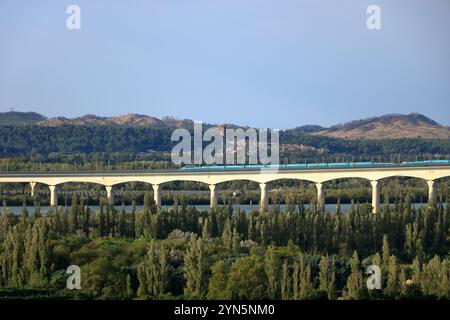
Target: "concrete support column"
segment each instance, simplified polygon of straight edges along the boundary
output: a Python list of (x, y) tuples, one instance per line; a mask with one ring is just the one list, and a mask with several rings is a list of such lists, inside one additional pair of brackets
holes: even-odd
[(323, 187), (323, 183), (316, 183), (317, 191), (317, 205), (319, 210), (324, 210), (325, 208), (325, 200)]
[(429, 180), (427, 181), (428, 187), (428, 202), (430, 206), (434, 206), (436, 202), (436, 196), (435, 181), (433, 180)]
[(57, 186), (55, 185), (49, 185), (50, 193), (50, 205), (53, 206), (57, 206), (58, 204)]
[(154, 196), (154, 201), (157, 208), (160, 208), (161, 206), (161, 202), (160, 185), (158, 184), (154, 184), (152, 185)]
[(112, 190), (113, 192), (113, 187), (111, 186), (105, 186), (106, 192), (106, 196), (108, 200), (108, 202), (110, 205), (114, 205), (114, 196)]
[(260, 210), (262, 211), (266, 211), (268, 208), (268, 202), (267, 191), (267, 187), (266, 183), (260, 183), (261, 194), (260, 201)]
[(210, 186), (209, 184), (210, 192), (210, 208), (213, 208), (217, 206), (217, 199), (216, 186), (215, 184), (211, 184)]
[(371, 181), (372, 189), (372, 212), (374, 213), (378, 213), (380, 210), (380, 188), (379, 181), (377, 180), (373, 180)]
[(30, 182), (31, 194), (32, 197), (35, 196), (35, 190), (36, 182)]

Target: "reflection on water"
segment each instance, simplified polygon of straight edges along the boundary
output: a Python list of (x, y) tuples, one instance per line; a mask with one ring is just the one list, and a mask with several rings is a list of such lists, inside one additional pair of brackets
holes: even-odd
[[(249, 212), (253, 210), (259, 210), (259, 205), (242, 204), (240, 205), (233, 205), (234, 210), (235, 209), (239, 208), (245, 212)], [(15, 214), (20, 214), (22, 210), (22, 206), (10, 206), (5, 207), (10, 211)], [(324, 209), (328, 212), (332, 213), (336, 211), (336, 204), (326, 204)], [(209, 205), (189, 205), (201, 210), (205, 210), (209, 209)], [(341, 204), (341, 212), (346, 212), (350, 208), (351, 204)], [(48, 212), (51, 207), (47, 206), (41, 206), (41, 213)], [(36, 207), (30, 206), (26, 206), (27, 210), (29, 214), (33, 213)], [(284, 212), (287, 206), (283, 204), (277, 206), (280, 212)], [(425, 206), (428, 204), (422, 203), (413, 203), (413, 207), (417, 208), (421, 206)], [(93, 205), (88, 207), (93, 211), (99, 210), (99, 205)], [(166, 210), (173, 208), (173, 205), (163, 205), (162, 208)], [(124, 206), (126, 212), (131, 211), (132, 207), (131, 205)], [(136, 205), (136, 212), (142, 209), (143, 205)], [(122, 205), (117, 205), (114, 207), (118, 210), (122, 209)], [(310, 205), (308, 204), (304, 204), (305, 209), (308, 209)], [(59, 206), (64, 208), (70, 209), (70, 206)], [(295, 210), (299, 209), (299, 205), (295, 205)]]

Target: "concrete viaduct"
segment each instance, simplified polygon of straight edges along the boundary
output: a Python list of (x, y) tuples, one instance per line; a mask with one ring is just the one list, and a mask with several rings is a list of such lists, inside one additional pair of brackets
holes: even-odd
[(432, 205), (436, 200), (435, 182), (439, 179), (450, 176), (450, 166), (435, 166), (411, 167), (395, 166), (393, 167), (378, 167), (297, 169), (287, 169), (277, 170), (269, 169), (253, 170), (191, 171), (187, 170), (154, 172), (150, 171), (142, 172), (123, 172), (119, 171), (97, 172), (53, 173), (49, 172), (45, 173), (0, 173), (0, 183), (30, 183), (32, 197), (37, 183), (48, 185), (50, 190), (50, 202), (51, 206), (57, 206), (57, 194), (58, 186), (65, 183), (71, 182), (92, 183), (105, 185), (107, 197), (112, 204), (113, 200), (113, 187), (118, 184), (129, 182), (144, 182), (152, 185), (154, 194), (154, 200), (157, 206), (161, 206), (160, 184), (175, 181), (190, 181), (204, 183), (210, 186), (210, 203), (211, 207), (217, 206), (217, 198), (216, 185), (223, 182), (238, 180), (245, 180), (257, 182), (261, 189), (260, 206), (261, 210), (268, 210), (268, 193), (267, 182), (283, 179), (295, 179), (313, 182), (317, 188), (317, 200), (319, 207), (324, 208), (324, 182), (337, 179), (352, 178), (359, 178), (369, 180), (372, 186), (372, 205), (374, 214), (380, 210), (380, 188), (379, 181), (386, 178), (398, 176), (419, 178), (427, 181), (429, 192), (429, 201)]

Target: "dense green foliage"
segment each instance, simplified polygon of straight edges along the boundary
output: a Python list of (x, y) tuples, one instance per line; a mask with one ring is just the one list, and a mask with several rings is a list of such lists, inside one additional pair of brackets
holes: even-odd
[[(102, 205), (98, 212), (93, 212), (74, 196), (71, 209), (54, 209), (45, 215), (38, 210), (31, 215), (24, 209), (21, 215), (15, 216), (5, 211), (0, 218), (0, 297), (69, 297), (119, 299), (139, 298), (154, 299), (186, 298), (191, 299), (279, 299), (450, 298), (450, 206), (441, 204), (433, 208), (414, 209), (406, 198), (392, 205), (384, 205), (381, 214), (372, 214), (369, 205), (353, 205), (347, 213), (336, 212), (328, 214), (315, 210), (290, 207), (284, 212), (277, 212), (276, 208), (264, 213), (257, 212), (245, 213), (225, 205), (212, 210), (202, 211), (177, 202), (171, 210), (161, 211), (156, 209), (146, 193), (143, 210), (125, 211)], [(365, 285), (364, 265), (377, 264), (382, 268), (383, 289), (368, 291)], [(81, 266), (82, 290), (73, 292), (65, 289), (65, 269), (72, 264)]]
[[(16, 157), (20, 156), (37, 161), (59, 160), (71, 162), (64, 155), (82, 154), (86, 158), (90, 160), (115, 161), (125, 161), (130, 160), (129, 155), (134, 154), (133, 161), (139, 153), (146, 153), (152, 150), (170, 152), (174, 144), (170, 138), (173, 129), (166, 127), (126, 126), (118, 125), (73, 125), (51, 126), (23, 125), (21, 126), (0, 126), (0, 156)], [(280, 132), (280, 144), (304, 144), (318, 149), (324, 148), (325, 152), (319, 155), (315, 152), (286, 152), (281, 155), (282, 159), (297, 163), (301, 154), (301, 160), (313, 161), (322, 160), (322, 156), (331, 161), (346, 159), (350, 162), (353, 156), (359, 160), (360, 155), (364, 155), (363, 160), (379, 159), (384, 160), (398, 160), (398, 155), (403, 155), (403, 159), (408, 158), (413, 159), (420, 154), (427, 158), (431, 155), (450, 155), (450, 140), (437, 140), (416, 138), (392, 140), (347, 140), (306, 134), (300, 131), (293, 129)]]
[(17, 155), (50, 154), (54, 152), (63, 153), (80, 153), (105, 152), (109, 153), (116, 152), (146, 152), (150, 150), (168, 150), (170, 145), (170, 138), (171, 130), (167, 128), (158, 128), (138, 126), (133, 127), (123, 126), (86, 126), (67, 125), (63, 126), (0, 126), (0, 143), (1, 149), (0, 154), (3, 156), (8, 155), (19, 156)]

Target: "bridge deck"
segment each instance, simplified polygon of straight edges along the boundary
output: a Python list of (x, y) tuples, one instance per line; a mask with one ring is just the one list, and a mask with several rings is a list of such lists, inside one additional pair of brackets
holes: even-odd
[(369, 166), (347, 167), (319, 167), (291, 168), (282, 168), (278, 169), (270, 168), (245, 168), (241, 169), (203, 170), (182, 170), (176, 169), (154, 170), (70, 170), (32, 171), (0, 171), (0, 177), (60, 177), (83, 176), (127, 176), (178, 175), (208, 175), (225, 174), (262, 173), (281, 173), (330, 172), (351, 172), (372, 171), (401, 170), (399, 171), (422, 170), (433, 170), (450, 169), (449, 165), (429, 166), (410, 166), (398, 165), (396, 166)]

